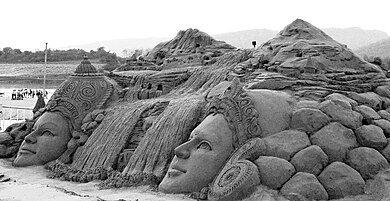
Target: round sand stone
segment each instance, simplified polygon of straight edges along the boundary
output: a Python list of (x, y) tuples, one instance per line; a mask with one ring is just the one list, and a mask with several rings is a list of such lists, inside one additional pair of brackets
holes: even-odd
[(318, 177), (318, 179), (324, 187), (328, 193), (329, 199), (333, 199), (342, 198), (348, 196), (362, 194), (364, 193), (365, 182), (361, 176), (356, 170), (349, 166), (341, 162), (336, 161), (331, 164), (324, 169), (322, 173)]
[(380, 150), (384, 148), (387, 144), (387, 140), (384, 134), (382, 129), (380, 127), (373, 125), (364, 125), (360, 127), (355, 131), (355, 132), (358, 143), (362, 145), (363, 146), (374, 148)]
[(390, 167), (387, 161), (377, 150), (367, 147), (360, 147), (350, 151), (348, 154), (346, 163), (360, 173), (364, 179), (372, 179), (379, 171)]
[(289, 161), (296, 153), (305, 148), (311, 145), (308, 137), (306, 133), (300, 131), (294, 130), (286, 130), (267, 137), (263, 139), (266, 145), (266, 155), (269, 156), (273, 156), (277, 157), (282, 158)]
[(384, 149), (380, 151), (383, 156), (388, 160), (386, 161), (390, 161), (390, 145), (389, 141), (390, 143), (390, 138), (387, 138), (388, 143), (387, 144), (387, 145)]
[(382, 118), (386, 120), (390, 121), (390, 113), (385, 110), (381, 110), (377, 112), (381, 117)]
[(343, 95), (339, 93), (333, 93), (325, 97), (325, 100), (344, 100), (348, 102), (353, 107), (357, 106), (359, 104), (356, 101)]
[(313, 145), (318, 145), (328, 156), (329, 162), (340, 161), (344, 161), (345, 158), (348, 151), (358, 146), (355, 135), (352, 130), (345, 127), (339, 123), (333, 122), (326, 126), (321, 129), (313, 135), (310, 138)]
[(319, 110), (317, 109), (307, 108), (303, 108), (297, 110), (293, 112), (291, 123), (291, 128), (294, 129), (301, 130), (309, 134), (310, 134), (318, 130), (329, 123), (331, 119), (325, 114)]
[(256, 161), (255, 159), (255, 163), (257, 166), (259, 171), (259, 175), (261, 183), (268, 186), (273, 189), (278, 189), (295, 174), (295, 169), (293, 165), (286, 160), (285, 159), (269, 156), (260, 156)]
[(384, 86), (378, 86), (375, 90), (375, 91), (378, 95), (383, 96), (389, 98), (390, 98), (390, 86), (382, 85)]
[(384, 119), (380, 119), (378, 120), (374, 120), (373, 119), (372, 124), (377, 126), (381, 128), (383, 131), (385, 135), (385, 136), (390, 137), (390, 122), (388, 120)]
[(363, 117), (363, 120), (366, 122), (371, 122), (373, 120), (377, 120), (381, 118), (381, 116), (373, 109), (372, 108), (365, 105), (359, 105), (361, 106), (356, 106), (354, 109), (355, 111), (360, 113)]
[(294, 165), (297, 172), (305, 172), (310, 173), (317, 176), (328, 163), (328, 157), (320, 147), (316, 145), (312, 145), (312, 146), (306, 148), (300, 151), (296, 154), (294, 156), (290, 162)]
[(363, 117), (360, 113), (356, 112), (351, 109), (346, 108), (341, 104), (335, 101), (328, 100), (323, 102), (320, 105), (320, 110), (326, 114), (330, 117), (335, 121), (340, 123), (349, 128), (355, 129), (361, 126), (362, 124)]
[(280, 191), (282, 195), (286, 195), (287, 196), (293, 194), (298, 194), (303, 196), (311, 200), (327, 200), (328, 198), (328, 194), (325, 189), (320, 183), (316, 177), (312, 174), (303, 172), (298, 172), (288, 181), (284, 184)]

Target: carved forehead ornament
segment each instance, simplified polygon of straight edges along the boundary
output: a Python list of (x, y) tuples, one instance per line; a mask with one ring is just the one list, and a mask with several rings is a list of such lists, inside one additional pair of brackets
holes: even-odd
[(234, 79), (231, 83), (224, 91), (224, 92), (216, 96), (212, 97), (209, 101), (207, 109), (206, 116), (210, 114), (217, 113), (223, 114), (228, 123), (230, 128), (234, 132), (233, 139), (233, 144), (235, 148), (236, 148), (244, 144), (248, 139), (259, 136), (261, 132), (261, 129), (258, 122), (258, 117), (259, 115), (251, 99), (248, 95), (244, 90), (238, 79)]

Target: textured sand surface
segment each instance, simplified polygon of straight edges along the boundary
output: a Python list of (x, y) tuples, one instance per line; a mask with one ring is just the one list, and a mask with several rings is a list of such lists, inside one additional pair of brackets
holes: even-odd
[(152, 191), (151, 187), (144, 186), (136, 188), (129, 188), (111, 189), (99, 190), (97, 186), (98, 182), (78, 183), (56, 180), (58, 179), (50, 179), (46, 177), (48, 171), (41, 166), (37, 166), (20, 168), (16, 168), (12, 166), (10, 161), (0, 159), (0, 173), (4, 173), (5, 177), (11, 178), (9, 182), (0, 183), (0, 201), (50, 201), (54, 200), (59, 201), (73, 201), (86, 200), (90, 201), (103, 200), (124, 200), (133, 201), (137, 200), (142, 201), (171, 201), (193, 200), (181, 194), (179, 195), (168, 195)]

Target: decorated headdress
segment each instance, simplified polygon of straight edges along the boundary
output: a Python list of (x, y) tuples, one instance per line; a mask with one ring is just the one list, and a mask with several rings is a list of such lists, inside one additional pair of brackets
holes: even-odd
[[(87, 131), (91, 126), (84, 126), (90, 122), (85, 123), (86, 117), (94, 116), (96, 117), (99, 112), (102, 113), (101, 109), (105, 109), (108, 101), (116, 91), (116, 84), (108, 78), (102, 74), (97, 72), (96, 68), (91, 63), (86, 56), (85, 56), (83, 61), (77, 67), (74, 73), (65, 81), (64, 81), (54, 93), (44, 109), (41, 113), (42, 114), (47, 111), (58, 112), (68, 120), (72, 126), (72, 138), (68, 143), (68, 148), (59, 159), (65, 163), (69, 163), (73, 154), (77, 148), (85, 143), (91, 133), (91, 130)], [(98, 121), (101, 122), (102, 118)], [(97, 126), (95, 121), (95, 127)]]
[(223, 114), (228, 123), (229, 127), (234, 133), (233, 138), (233, 146), (237, 148), (245, 143), (248, 139), (259, 136), (261, 132), (260, 126), (258, 122), (258, 113), (251, 99), (244, 90), (237, 77), (230, 82), (225, 82), (220, 84), (216, 86), (218, 92), (213, 94), (209, 94), (207, 111), (206, 116), (213, 113), (218, 113)]
[(64, 81), (54, 93), (48, 102), (46, 107), (46, 111), (58, 111), (72, 118), (74, 122), (75, 130), (80, 130), (81, 124), (84, 117), (90, 112), (97, 109), (102, 109), (107, 100), (110, 98), (114, 90), (114, 86), (110, 80), (102, 74), (97, 72), (96, 68), (91, 63), (86, 56), (85, 56), (83, 61), (77, 67), (73, 75), (72, 75), (65, 81)]

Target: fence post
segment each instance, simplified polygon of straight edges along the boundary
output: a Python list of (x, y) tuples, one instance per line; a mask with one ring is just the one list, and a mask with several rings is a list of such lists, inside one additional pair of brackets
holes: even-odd
[(0, 104), (0, 131), (2, 131), (4, 126), (3, 110), (2, 104)]
[(12, 108), (10, 108), (10, 112), (9, 112), (10, 114), (9, 119), (11, 124), (12, 122)]

